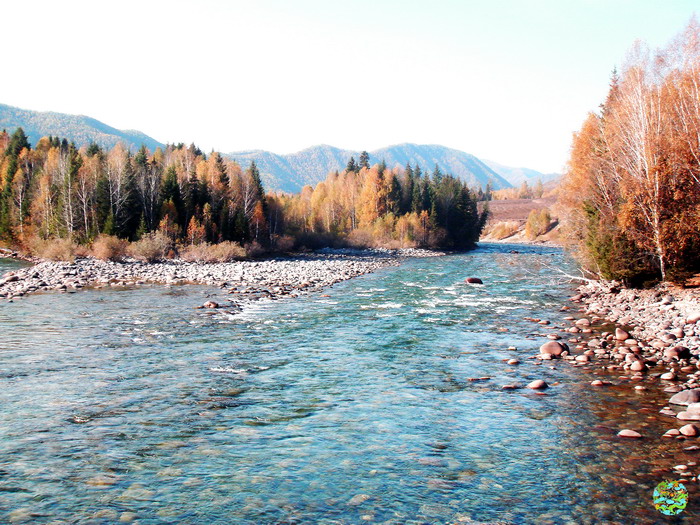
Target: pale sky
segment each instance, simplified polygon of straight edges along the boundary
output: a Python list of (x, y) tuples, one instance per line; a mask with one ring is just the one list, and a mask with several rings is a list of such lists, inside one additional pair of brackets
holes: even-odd
[(0, 31), (5, 49), (0, 88), (0, 102), (27, 109), (88, 115), (120, 129), (137, 129), (163, 142), (193, 142), (206, 151), (263, 149), (286, 154), (320, 143), (348, 149), (369, 150), (403, 142), (446, 145), (509, 166), (534, 168), (544, 172), (563, 170), (573, 133), (605, 97), (612, 68), (620, 64), (636, 39), (643, 39), (653, 47), (663, 46), (684, 27), (700, 3), (686, 0), (386, 0), (112, 1), (34, 0), (30, 2), (4, 2), (0, 9)]

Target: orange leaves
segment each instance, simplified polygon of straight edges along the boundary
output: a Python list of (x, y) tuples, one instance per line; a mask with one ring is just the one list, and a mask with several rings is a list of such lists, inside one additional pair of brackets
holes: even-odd
[[(697, 248), (700, 243), (700, 218), (690, 211), (700, 208), (700, 43), (700, 28), (692, 20), (685, 32), (666, 49), (658, 51), (653, 57), (643, 45), (636, 45), (619, 80), (615, 77), (601, 116), (590, 114), (573, 140), (568, 172), (563, 184), (560, 201), (569, 210), (568, 225), (580, 244), (587, 242), (593, 259), (612, 250), (590, 243), (592, 228), (606, 233), (605, 238), (625, 237), (643, 256), (656, 261), (654, 267), (664, 279), (675, 266), (697, 267), (700, 263)], [(629, 246), (629, 242), (619, 242), (620, 246)]]

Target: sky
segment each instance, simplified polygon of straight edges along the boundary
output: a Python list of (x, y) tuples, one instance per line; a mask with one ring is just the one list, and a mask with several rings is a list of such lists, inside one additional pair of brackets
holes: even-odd
[(345, 149), (370, 150), (405, 142), (446, 145), (508, 166), (532, 168), (543, 172), (562, 172), (567, 161), (572, 135), (605, 98), (611, 73), (638, 38), (655, 48), (665, 46), (700, 8), (697, 0), (290, 0), (106, 1), (35, 1), (5, 3), (0, 8), (0, 29), (5, 49), (0, 88), (0, 103), (35, 110), (87, 115), (120, 129), (137, 129), (164, 143), (196, 143), (202, 150), (227, 152), (256, 149), (288, 154), (316, 144), (328, 144)]

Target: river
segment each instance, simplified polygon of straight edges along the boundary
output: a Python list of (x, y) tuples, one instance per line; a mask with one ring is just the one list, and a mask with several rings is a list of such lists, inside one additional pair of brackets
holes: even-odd
[[(194, 309), (216, 290), (200, 286), (148, 286), (125, 290), (86, 290), (75, 293), (44, 293), (0, 304), (0, 521), (94, 523), (136, 520), (140, 523), (448, 523), (490, 522), (537, 523), (665, 522), (652, 505), (653, 487), (665, 477), (658, 467), (671, 452), (651, 440), (625, 441), (614, 434), (631, 420), (651, 434), (665, 431), (655, 413), (644, 414), (646, 405), (622, 386), (601, 391), (589, 387), (597, 371), (573, 368), (567, 363), (537, 365), (530, 359), (551, 330), (523, 318), (532, 317), (557, 321), (572, 289), (552, 268), (574, 269), (570, 260), (557, 248), (486, 244), (474, 252), (433, 258), (416, 258), (302, 298), (255, 303), (236, 316)], [(501, 386), (540, 378), (552, 385), (543, 396), (527, 389), (504, 391)], [(686, 511), (676, 522), (697, 523), (700, 515), (691, 504)], [(484, 286), (463, 284), (470, 275), (484, 279)], [(0, 260), (0, 274), (21, 263)], [(520, 358), (521, 365), (507, 366), (505, 359)], [(646, 401), (663, 394), (649, 391)]]

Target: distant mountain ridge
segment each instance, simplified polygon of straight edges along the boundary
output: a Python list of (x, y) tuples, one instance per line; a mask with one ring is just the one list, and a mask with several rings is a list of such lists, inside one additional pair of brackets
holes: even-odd
[(119, 142), (124, 143), (130, 150), (136, 150), (144, 143), (152, 152), (158, 147), (165, 147), (162, 143), (139, 131), (133, 130), (119, 130), (97, 120), (83, 115), (74, 115), (52, 112), (41, 112), (22, 109), (0, 103), (0, 129), (5, 129), (11, 132), (18, 127), (22, 127), (32, 144), (36, 144), (41, 137), (52, 135), (75, 142), (79, 147), (94, 142), (105, 148), (111, 148)]
[[(538, 178), (545, 182), (558, 178), (559, 174), (545, 174), (526, 168), (512, 168), (490, 161), (480, 159), (469, 153), (439, 145), (422, 145), (403, 143), (369, 152), (371, 165), (384, 161), (389, 168), (420, 165), (425, 173), (431, 173), (436, 165), (445, 173), (449, 173), (463, 180), (472, 187), (484, 189), (489, 182), (494, 190), (520, 185), (525, 180), (533, 184)], [(11, 132), (18, 127), (22, 127), (33, 145), (42, 137), (52, 135), (75, 142), (79, 147), (94, 142), (107, 149), (122, 141), (133, 152), (143, 144), (152, 151), (166, 145), (139, 131), (133, 130), (119, 130), (88, 116), (26, 110), (0, 103), (0, 128)], [(292, 154), (282, 155), (262, 150), (251, 150), (229, 153), (224, 156), (237, 161), (246, 169), (254, 159), (259, 169), (267, 191), (299, 192), (304, 185), (314, 186), (325, 179), (330, 172), (343, 170), (352, 156), (358, 161), (361, 152), (325, 145), (317, 145)]]
[[(304, 185), (315, 185), (325, 179), (328, 173), (336, 170), (343, 171), (351, 157), (359, 159), (360, 151), (345, 150), (327, 145), (321, 145), (308, 148), (296, 153), (282, 155), (260, 150), (244, 151), (228, 153), (226, 157), (236, 160), (244, 167), (248, 167), (252, 160), (256, 162), (266, 187), (288, 192), (299, 192)], [(494, 190), (511, 187), (512, 183), (475, 156), (461, 151), (438, 145), (421, 145), (404, 143), (368, 152), (370, 157), (370, 164), (374, 165), (384, 160), (389, 168), (404, 167), (409, 163), (414, 167), (419, 164), (424, 172), (431, 173), (436, 165), (445, 173), (449, 173), (463, 180), (473, 187), (485, 188), (489, 182)]]
[(527, 168), (522, 167), (518, 168), (509, 167), (490, 160), (483, 159), (482, 162), (505, 178), (514, 186), (518, 186), (525, 182), (531, 185), (539, 179), (543, 184), (558, 178), (562, 175), (558, 173), (543, 173)]

